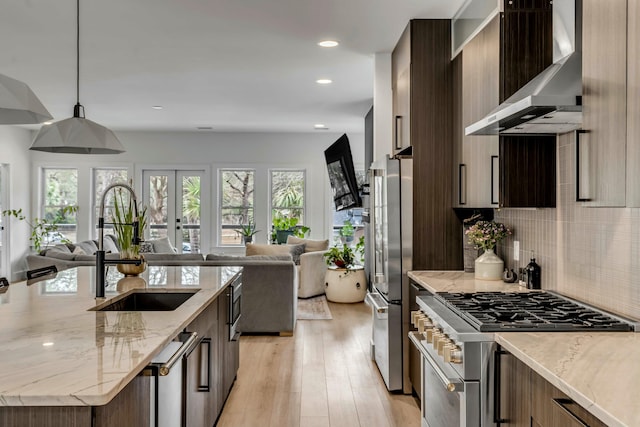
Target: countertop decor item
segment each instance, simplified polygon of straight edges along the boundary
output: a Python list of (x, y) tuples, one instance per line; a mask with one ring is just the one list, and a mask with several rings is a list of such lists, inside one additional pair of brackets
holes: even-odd
[[(133, 204), (137, 202), (130, 197), (124, 199), (121, 189), (117, 189), (113, 201), (113, 221), (114, 231), (120, 251), (120, 259), (141, 259), (142, 263), (138, 265), (132, 264), (117, 264), (118, 271), (126, 276), (137, 276), (146, 270), (146, 263), (143, 256), (140, 252), (140, 244), (134, 244), (134, 241), (141, 241), (144, 236), (144, 230), (146, 226), (146, 207), (139, 206), (138, 211), (138, 216), (136, 219), (135, 210)], [(137, 229), (138, 235), (138, 240), (133, 239), (136, 228), (130, 225), (137, 219), (139, 225)]]
[(478, 221), (467, 229), (466, 234), (470, 242), (478, 249), (483, 249), (484, 252), (475, 260), (475, 278), (485, 280), (501, 280), (504, 267), (504, 262), (496, 255), (494, 250), (497, 243), (506, 237), (511, 234), (511, 230), (503, 224), (493, 221)]

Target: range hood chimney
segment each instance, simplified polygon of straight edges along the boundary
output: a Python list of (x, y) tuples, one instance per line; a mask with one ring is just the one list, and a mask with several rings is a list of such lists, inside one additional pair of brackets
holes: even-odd
[(553, 3), (553, 34), (554, 48), (553, 57), (554, 63), (548, 67), (482, 119), (465, 128), (465, 135), (480, 135), (555, 134), (564, 133), (580, 128), (582, 121), (582, 45), (581, 41), (582, 25), (582, 0), (560, 0)]

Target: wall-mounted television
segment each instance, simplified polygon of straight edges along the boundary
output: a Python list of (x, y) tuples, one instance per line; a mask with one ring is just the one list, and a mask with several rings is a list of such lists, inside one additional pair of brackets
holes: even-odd
[(348, 136), (344, 134), (324, 151), (330, 184), (332, 189), (334, 202), (336, 211), (358, 207), (362, 207), (362, 201), (358, 189), (356, 177)]

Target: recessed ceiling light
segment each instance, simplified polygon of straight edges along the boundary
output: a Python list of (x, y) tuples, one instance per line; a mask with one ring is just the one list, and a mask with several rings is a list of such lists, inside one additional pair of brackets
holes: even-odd
[(53, 121), (46, 121), (41, 124), (45, 125), (49, 125), (53, 123)]
[(325, 40), (318, 43), (319, 46), (329, 48), (338, 46), (340, 44), (336, 41), (332, 40)]
[(332, 82), (332, 80), (330, 79), (320, 79), (316, 80), (316, 83), (323, 85), (331, 84)]
[(155, 110), (162, 110), (163, 108), (163, 106), (157, 105), (150, 107)]
[(322, 124), (315, 124), (314, 127), (315, 129), (320, 130), (328, 130), (328, 127), (326, 125)]
[(42, 346), (47, 347), (53, 346), (55, 344), (52, 342), (44, 342), (42, 345)]

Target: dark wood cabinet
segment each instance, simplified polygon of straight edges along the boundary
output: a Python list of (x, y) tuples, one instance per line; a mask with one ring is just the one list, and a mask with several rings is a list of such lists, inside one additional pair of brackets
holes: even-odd
[(455, 128), (456, 164), (454, 168), (454, 205), (460, 207), (478, 208), (489, 207), (554, 207), (556, 203), (556, 161), (555, 136), (532, 136), (464, 135), (464, 128), (484, 117), (552, 63), (553, 57), (552, 18), (552, 5), (550, 0), (514, 0), (505, 3), (503, 12), (486, 25), (463, 49), (454, 62), (457, 86), (462, 86), (454, 91), (456, 121)]
[(217, 302), (213, 302), (186, 328), (187, 332), (197, 332), (199, 339), (199, 344), (186, 357), (184, 364), (185, 405), (184, 409), (185, 425), (192, 426), (213, 426), (221, 409), (218, 385), (221, 381), (218, 372), (220, 363), (218, 351), (218, 337), (219, 311)]
[(500, 151), (499, 159), (500, 177), (500, 207), (556, 207), (556, 137), (544, 135), (528, 135), (524, 136), (501, 136), (499, 145)]
[(497, 367), (499, 371), (496, 397), (499, 401), (496, 408), (500, 426), (521, 427), (530, 427), (531, 399), (531, 386), (530, 388), (532, 370), (518, 359), (509, 353), (504, 351), (497, 351), (494, 357), (498, 358)]
[(224, 295), (221, 295), (218, 300), (218, 312), (219, 316), (218, 333), (218, 342), (219, 356), (218, 375), (220, 379), (219, 386), (219, 407), (222, 408), (235, 380), (239, 366), (239, 339), (230, 336), (229, 323), (230, 319), (231, 293), (231, 288), (227, 288)]
[(395, 152), (410, 145), (413, 162), (413, 236), (413, 270), (450, 269), (462, 269), (462, 241), (461, 224), (453, 211), (451, 198), (453, 158), (453, 67), (451, 61), (451, 20), (428, 20), (418, 19), (410, 21), (392, 54), (392, 86), (394, 90), (394, 131), (397, 137), (391, 152)]
[(499, 399), (496, 409), (500, 410), (500, 426), (567, 427), (603, 427), (607, 425), (572, 400), (565, 394), (514, 356), (503, 350), (497, 350), (495, 357), (500, 358), (497, 364), (499, 371), (496, 393)]

